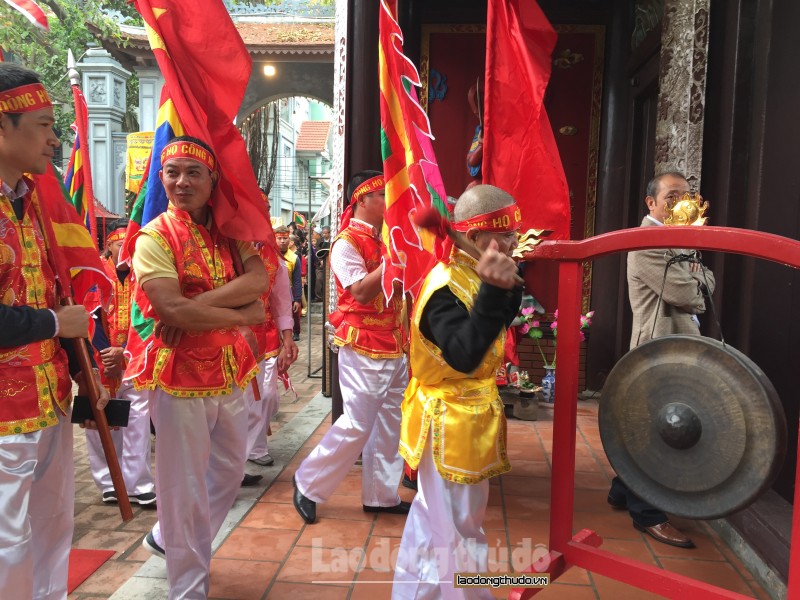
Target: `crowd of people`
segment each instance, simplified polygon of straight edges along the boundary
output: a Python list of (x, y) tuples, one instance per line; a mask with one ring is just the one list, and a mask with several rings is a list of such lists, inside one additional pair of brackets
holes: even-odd
[[(381, 287), (383, 273), (392, 267), (381, 237), (385, 206), (384, 177), (379, 171), (364, 171), (350, 178), (344, 215), (333, 241), (328, 227), (315, 231), (310, 241), (289, 227), (274, 228), (278, 248), (227, 238), (216, 223), (208, 202), (221, 175), (213, 149), (204, 140), (182, 135), (171, 140), (162, 153), (160, 175), (170, 206), (137, 233), (130, 268), (118, 262), (128, 222), (111, 222), (105, 240), (105, 269), (114, 291), (91, 316), (83, 306), (59, 306), (53, 261), (60, 248), (49, 239), (31, 174), (44, 174), (56, 146), (52, 103), (34, 71), (0, 63), (0, 108), (0, 138), (0, 370), (0, 479), (3, 520), (0, 524), (0, 585), (4, 598), (66, 598), (68, 553), (73, 531), (74, 474), (70, 407), (72, 380), (83, 393), (90, 377), (101, 387), (97, 405), (101, 411), (111, 395), (131, 401), (128, 426), (112, 434), (130, 500), (142, 505), (157, 504), (158, 521), (142, 542), (149, 551), (165, 559), (171, 598), (206, 598), (209, 592), (211, 545), (241, 486), (250, 484), (244, 464), (272, 465), (266, 433), (278, 407), (277, 377), (297, 359), (297, 327), (303, 300), (303, 258), (308, 256), (306, 293), (312, 302), (324, 295), (326, 261), (336, 288), (337, 309), (331, 315), (344, 411), (295, 473), (293, 505), (307, 524), (317, 523), (317, 507), (327, 501), (359, 457), (362, 462), (362, 510), (407, 515), (394, 578), (393, 598), (491, 598), (489, 590), (453, 588), (454, 572), (488, 572), (488, 547), (482, 526), (488, 500), (488, 479), (508, 472), (505, 416), (495, 382), (507, 330), (519, 309), (523, 289), (513, 253), (521, 220), (519, 207), (509, 194), (491, 185), (471, 185), (456, 202), (452, 217), (455, 242), (451, 255), (429, 272), (406, 323), (401, 285), (387, 299)], [(665, 252), (631, 253), (627, 261), (636, 346), (650, 336), (698, 332), (696, 315), (705, 311), (702, 283), (693, 264), (679, 265), (662, 290)], [(630, 509), (634, 525), (663, 543), (691, 546), (657, 508), (647, 506), (616, 479), (608, 498), (613, 507)], [(648, 189), (644, 226), (662, 225), (669, 198), (689, 186), (681, 174), (672, 173), (655, 178)], [(87, 434), (91, 470), (103, 502), (118, 501), (96, 432)], [(96, 370), (81, 373), (63, 339), (91, 337)], [(413, 503), (401, 501), (398, 492), (405, 462), (419, 473)], [(150, 470), (150, 421), (157, 435), (154, 475)]]

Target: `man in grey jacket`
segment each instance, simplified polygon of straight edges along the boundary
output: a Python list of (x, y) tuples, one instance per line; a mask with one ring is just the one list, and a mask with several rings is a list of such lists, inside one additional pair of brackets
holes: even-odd
[[(628, 253), (627, 261), (627, 277), (630, 302), (633, 314), (631, 349), (653, 338), (672, 334), (700, 335), (698, 315), (705, 312), (704, 288), (708, 286), (708, 294), (713, 293), (715, 282), (713, 273), (697, 260), (681, 260), (682, 256), (695, 256), (692, 251), (677, 249), (653, 249)], [(615, 476), (607, 500), (614, 508), (628, 509), (635, 527), (662, 543), (680, 547), (695, 547), (691, 540), (670, 524), (665, 513), (649, 504), (631, 492), (619, 478)], [(641, 227), (654, 227), (663, 226), (671, 205), (691, 188), (682, 173), (671, 172), (656, 176), (648, 185), (645, 203), (649, 212), (643, 219)]]

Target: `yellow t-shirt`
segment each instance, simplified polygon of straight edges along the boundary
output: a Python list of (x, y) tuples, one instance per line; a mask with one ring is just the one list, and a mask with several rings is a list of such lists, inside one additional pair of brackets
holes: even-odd
[[(154, 238), (148, 235), (139, 235), (132, 261), (132, 266), (140, 286), (150, 280), (160, 278), (169, 278), (178, 279), (177, 269), (172, 256), (163, 249)], [(252, 257), (260, 255), (251, 242), (235, 241), (243, 264)]]

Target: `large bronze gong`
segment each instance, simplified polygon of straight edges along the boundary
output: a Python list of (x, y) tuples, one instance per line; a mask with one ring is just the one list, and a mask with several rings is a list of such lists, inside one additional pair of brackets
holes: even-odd
[(785, 416), (776, 391), (763, 372), (744, 354), (713, 339), (697, 336), (667, 336), (652, 340), (632, 350), (615, 365), (604, 386), (598, 416), (602, 442), (611, 465), (632, 491), (658, 508), (675, 515), (698, 519), (718, 518), (740, 510), (751, 503), (772, 484), (784, 459), (787, 441)]

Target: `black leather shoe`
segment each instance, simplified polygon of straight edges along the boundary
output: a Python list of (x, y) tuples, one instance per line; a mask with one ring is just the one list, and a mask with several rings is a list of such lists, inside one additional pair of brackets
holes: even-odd
[(297, 487), (293, 476), (294, 493), (293, 496), (293, 504), (296, 510), (303, 520), (308, 524), (313, 524), (316, 520), (316, 503), (303, 495)]
[(251, 487), (255, 485), (262, 480), (263, 476), (261, 475), (253, 475), (245, 473), (240, 487)]
[(405, 515), (409, 513), (411, 504), (409, 502), (401, 501), (400, 503), (394, 506), (387, 507), (373, 506), (362, 505), (364, 512), (378, 513), (399, 514)]

